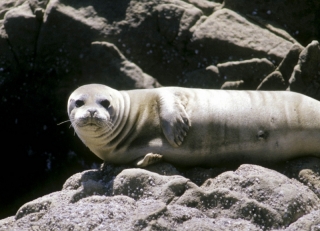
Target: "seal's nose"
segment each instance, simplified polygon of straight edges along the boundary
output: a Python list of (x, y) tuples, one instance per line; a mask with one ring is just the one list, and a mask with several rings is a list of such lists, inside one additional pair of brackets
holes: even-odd
[(93, 115), (98, 111), (95, 109), (88, 109), (88, 113), (89, 112), (91, 117), (95, 116)]

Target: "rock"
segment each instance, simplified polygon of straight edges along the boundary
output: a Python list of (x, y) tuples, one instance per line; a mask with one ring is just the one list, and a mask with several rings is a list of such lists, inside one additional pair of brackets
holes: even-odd
[(242, 80), (238, 80), (240, 81), (226, 81), (221, 87), (221, 89), (228, 90), (243, 90), (244, 81)]
[(220, 3), (212, 2), (205, 0), (187, 0), (185, 1), (193, 5), (202, 10), (205, 15), (209, 15), (213, 13), (215, 11), (221, 8), (223, 6)]
[(144, 73), (138, 66), (131, 62), (127, 60), (123, 54), (119, 51), (117, 47), (112, 44), (105, 42), (93, 42), (91, 46), (90, 53), (86, 55), (82, 58), (82, 65), (81, 65), (83, 76), (87, 76), (85, 80), (76, 80), (80, 85), (87, 84), (92, 82), (105, 83), (110, 83), (109, 86), (119, 90), (123, 89), (142, 88), (152, 88), (161, 86), (155, 79), (148, 75)]
[(280, 63), (292, 46), (292, 43), (275, 35), (267, 30), (261, 28), (247, 20), (247, 19), (236, 13), (227, 9), (222, 9), (215, 12), (211, 15), (202, 23), (193, 28), (194, 33), (188, 47), (189, 50), (196, 52), (197, 56), (205, 57), (207, 62), (203, 62), (203, 66), (207, 63), (224, 62), (228, 60), (241, 60), (250, 59), (254, 57), (259, 58), (267, 58), (267, 57), (275, 63)]
[(319, 174), (320, 159), (318, 158), (310, 157), (308, 158), (302, 158), (295, 160), (294, 160), (287, 162), (283, 171), (283, 172), (287, 177), (296, 179), (307, 186), (320, 198), (320, 172)]
[(303, 49), (304, 49), (301, 45), (297, 44), (293, 44), (293, 45), (288, 53), (279, 65), (276, 70), (281, 72), (281, 74), (283, 77), (286, 83), (288, 83), (294, 68), (294, 67), (297, 63), (299, 59), (299, 56)]
[(270, 61), (266, 59), (258, 59), (254, 58), (254, 59), (242, 61), (238, 61), (222, 63), (217, 65), (221, 78), (227, 81), (238, 81), (243, 80), (242, 89), (247, 90), (255, 90), (261, 81), (270, 73), (275, 69), (274, 65)]
[(312, 191), (300, 183), (272, 170), (253, 165), (242, 165), (235, 171), (227, 171), (212, 179), (208, 174), (207, 179), (200, 187), (188, 179), (182, 176), (169, 174), (178, 171), (173, 167), (165, 163), (152, 168), (166, 170), (169, 175), (162, 175), (142, 169), (127, 169), (105, 165), (99, 170), (92, 170), (77, 174), (68, 179), (64, 186), (62, 191), (52, 193), (23, 205), (16, 214), (15, 218), (11, 217), (0, 221), (0, 230), (8, 229), (25, 230), (35, 229), (39, 227), (46, 230), (67, 229), (80, 230), (87, 228), (95, 228), (95, 230), (157, 230), (161, 229), (180, 230), (190, 229), (195, 230), (213, 229), (220, 230), (262, 230), (277, 229), (283, 227), (299, 227), (303, 229), (315, 224), (317, 211), (320, 200)]
[(289, 80), (289, 86), (287, 90), (303, 93), (301, 92), (304, 92), (306, 88), (306, 84), (305, 83), (302, 79), (302, 74), (301, 67), (298, 65), (296, 65)]
[(318, 202), (319, 198), (315, 195), (306, 187), (304, 187), (308, 195), (312, 195), (311, 198), (298, 191), (294, 192), (296, 190), (302, 190), (301, 185), (294, 180), (290, 180), (284, 176), (276, 172), (261, 167), (250, 165), (242, 165), (234, 172), (226, 172), (213, 179), (208, 179), (201, 187), (202, 191), (197, 188), (191, 189), (185, 192), (176, 203), (194, 207), (206, 212), (207, 216), (212, 213), (214, 217), (221, 217), (240, 218), (250, 220), (257, 225), (268, 229), (280, 227), (283, 225), (287, 226), (293, 222), (298, 218), (311, 211), (319, 205)]
[[(0, 61), (0, 85), (8, 79), (12, 79), (16, 75), (20, 74), (20, 67), (17, 61), (16, 55), (13, 51), (12, 45), (8, 39), (8, 31), (7, 32), (4, 25), (7, 20), (4, 20), (5, 16), (8, 11), (12, 11), (9, 14), (9, 18), (17, 16), (19, 10), (15, 9), (20, 8), (24, 13), (29, 14), (27, 17), (33, 17), (28, 12), (24, 12), (23, 8), (24, 9), (28, 7), (25, 0), (18, 0), (20, 1), (12, 0), (8, 0), (0, 3)], [(23, 33), (19, 34), (23, 38), (15, 38), (22, 40), (26, 37), (30, 37), (30, 35), (22, 35)], [(22, 25), (12, 24), (14, 28), (19, 29), (18, 27)], [(10, 27), (9, 31), (16, 33)], [(22, 28), (20, 28), (25, 32), (27, 31)], [(21, 8), (22, 3), (25, 5)], [(12, 37), (12, 33), (11, 35), (10, 37)], [(20, 33), (20, 31), (17, 32)], [(33, 49), (34, 51), (34, 46)]]
[(320, 100), (320, 94), (318, 91), (320, 87), (320, 49), (318, 41), (313, 41), (300, 53), (298, 62), (294, 69), (292, 75), (289, 80), (289, 89), (292, 91), (296, 91), (307, 95)]
[(91, 43), (95, 41), (99, 41), (99, 31), (104, 28), (105, 24), (101, 17), (98, 16), (96, 10), (91, 6), (83, 6), (82, 10), (73, 9), (72, 6), (64, 6), (62, 2), (56, 1), (50, 1), (46, 8), (44, 15), (43, 22), (39, 35), (37, 47), (36, 68), (37, 72), (44, 73), (48, 75), (51, 73), (58, 76), (66, 75), (73, 81), (74, 78), (78, 79), (85, 78), (80, 71), (82, 57), (91, 52)]
[(319, 42), (317, 41), (312, 41), (300, 54), (298, 64), (303, 74), (302, 77), (305, 82), (309, 82), (314, 79), (318, 77), (319, 73), (318, 74), (320, 59), (320, 51)]
[[(65, 5), (63, 1), (51, 1), (48, 5), (45, 11), (43, 24), (39, 35), (39, 39), (37, 49), (37, 69), (39, 72), (50, 73), (52, 72), (58, 75), (67, 75), (70, 80), (75, 79), (86, 79), (85, 74), (80, 71), (78, 67), (81, 66), (82, 60), (90, 51), (92, 42), (97, 41), (107, 41), (115, 45), (129, 60), (137, 65), (147, 74), (157, 78), (161, 84), (172, 84), (177, 82), (177, 76), (179, 76), (186, 65), (184, 59), (180, 50), (183, 50), (186, 42), (192, 36), (188, 29), (201, 17), (202, 13), (199, 9), (182, 1), (175, 1), (171, 5), (165, 1), (155, 1), (141, 2), (133, 0), (129, 5), (129, 1), (119, 4), (110, 2), (102, 7), (98, 1), (94, 1), (89, 4), (85, 1), (78, 1), (77, 4), (69, 3)], [(141, 33), (141, 31), (148, 31), (148, 33)]]
[(184, 49), (183, 43), (187, 40), (190, 35), (189, 29), (195, 24), (202, 15), (202, 12), (196, 8), (189, 6), (181, 6), (173, 4), (162, 4), (155, 7), (158, 20), (158, 25), (160, 32), (160, 34), (166, 38), (167, 42), (172, 43), (179, 49)]
[[(11, 47), (8, 42), (7, 37), (7, 35), (3, 27), (0, 27), (0, 51), (1, 49), (0, 56), (0, 64), (1, 62), (0, 71), (0, 84), (2, 84), (5, 80), (10, 78), (10, 76), (14, 75), (18, 73), (19, 73), (19, 67)], [(6, 97), (5, 100), (7, 100)]]
[(286, 88), (286, 86), (284, 78), (282, 76), (281, 72), (277, 71), (274, 71), (265, 78), (260, 84), (257, 88), (257, 90), (285, 90)]
[(316, 210), (318, 211), (314, 211), (302, 217), (292, 224), (285, 229), (283, 230), (286, 231), (295, 231), (308, 230), (315, 231), (320, 229), (320, 210)]
[(0, 4), (0, 19), (3, 19), (5, 14), (11, 9), (19, 6), (28, 1), (24, 0), (5, 0), (7, 1), (2, 1)]
[(319, 198), (320, 196), (320, 178), (319, 171), (315, 170), (307, 169), (302, 169), (299, 174), (299, 178), (300, 178), (302, 182), (309, 186), (311, 188), (312, 188), (315, 193)]
[[(132, 34), (130, 38), (121, 35), (121, 43), (129, 44), (131, 50), (132, 60), (140, 65), (145, 72), (158, 79), (159, 82), (164, 85), (178, 85), (179, 82), (183, 73), (188, 68), (188, 63), (186, 60), (186, 46), (192, 35), (190, 29), (199, 19), (203, 14), (201, 10), (189, 4), (180, 1), (168, 2), (164, 1), (156, 6), (155, 6), (151, 17), (147, 18)], [(142, 31), (149, 31), (149, 33), (143, 35), (139, 32)], [(154, 28), (159, 28), (159, 30), (154, 30)], [(134, 49), (138, 46), (139, 50)]]
[(35, 50), (37, 43), (38, 36), (41, 23), (36, 17), (33, 13), (27, 1), (19, 7), (9, 10), (5, 15), (4, 20), (4, 25), (9, 41), (18, 63), (19, 69), (23, 72), (28, 72), (34, 68)]
[[(319, 37), (319, 29), (317, 19), (320, 5), (318, 1), (312, 1), (307, 4), (304, 0), (290, 1), (292, 2), (280, 1), (268, 2), (261, 0), (248, 2), (244, 0), (224, 0), (224, 7), (236, 11), (243, 15), (251, 15), (267, 20), (272, 24), (275, 23), (285, 30), (294, 37), (298, 40), (305, 44), (307, 44), (310, 40), (309, 38)], [(245, 3), (246, 7), (243, 7)]]
[(210, 65), (210, 66), (190, 72), (184, 74), (182, 79), (180, 84), (179, 82), (179, 86), (184, 86), (196, 88), (213, 89), (219, 88), (221, 84), (222, 80), (219, 74), (219, 71), (217, 67), (213, 65)]
[(295, 44), (297, 43), (298, 44), (297, 40), (296, 40), (288, 33), (285, 30), (281, 29), (280, 30), (281, 26), (280, 26), (276, 23), (271, 23), (267, 20), (265, 20), (257, 16), (248, 14), (245, 16), (250, 20), (262, 27), (268, 30), (278, 36)]

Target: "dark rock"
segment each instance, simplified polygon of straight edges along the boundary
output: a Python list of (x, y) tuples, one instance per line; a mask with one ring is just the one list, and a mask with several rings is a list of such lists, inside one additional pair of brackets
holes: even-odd
[(4, 22), (4, 26), (12, 49), (18, 62), (19, 68), (22, 72), (27, 72), (34, 69), (35, 50), (37, 42), (40, 26), (41, 25), (39, 21), (33, 13), (27, 1), (19, 7), (9, 10), (5, 15)]
[(294, 70), (289, 80), (289, 90), (302, 93), (317, 99), (320, 99), (320, 91), (319, 93), (320, 85), (320, 50), (318, 41), (313, 41), (300, 53), (298, 62), (294, 69)]
[(179, 86), (185, 86), (189, 87), (196, 88), (215, 89), (220, 87), (222, 80), (219, 74), (219, 71), (217, 67), (213, 65), (211, 65), (205, 68), (201, 69), (200, 69), (184, 74), (183, 77), (179, 83)]
[(186, 40), (190, 37), (189, 29), (195, 24), (202, 15), (202, 12), (196, 8), (187, 5), (181, 6), (173, 4), (162, 4), (155, 7), (158, 20), (158, 25), (160, 32), (160, 34), (166, 38), (167, 42), (171, 43), (179, 49), (184, 49), (184, 44)]
[[(6, 33), (3, 27), (0, 27), (0, 51), (1, 49), (0, 56), (0, 64), (1, 62), (0, 71), (0, 84), (2, 84), (7, 78), (9, 79), (11, 75), (16, 75), (19, 71), (19, 67), (17, 61), (17, 60), (8, 41), (8, 38)], [(5, 100), (7, 99), (2, 99)]]
[(299, 58), (298, 63), (303, 74), (302, 77), (304, 81), (308, 83), (319, 76), (320, 56), (320, 51), (319, 42), (317, 41), (312, 41), (300, 54)]
[(288, 83), (289, 80), (293, 71), (294, 67), (297, 63), (299, 59), (299, 56), (303, 49), (304, 49), (301, 45), (297, 44), (294, 44), (291, 48), (287, 55), (285, 57), (277, 68), (276, 70), (281, 72), (281, 74), (283, 77), (286, 83)]
[(90, 82), (107, 83), (111, 87), (121, 90), (123, 89), (142, 88), (152, 88), (161, 86), (155, 79), (148, 75), (144, 73), (138, 66), (131, 62), (127, 60), (123, 54), (119, 51), (117, 47), (112, 44), (105, 42), (93, 42), (91, 48), (90, 53), (86, 54), (82, 59), (81, 69), (84, 77), (86, 78), (76, 80), (80, 85), (85, 84), (92, 83)]
[(238, 81), (243, 80), (242, 89), (247, 90), (255, 90), (262, 80), (270, 73), (275, 69), (274, 65), (270, 61), (266, 59), (255, 59), (248, 60), (222, 63), (217, 65), (221, 77), (226, 81)]
[[(244, 0), (224, 0), (224, 7), (233, 10), (242, 14), (243, 15), (251, 15), (267, 20), (272, 24), (274, 22), (279, 25), (295, 38), (305, 44), (309, 43), (311, 38), (319, 37), (320, 33), (318, 16), (320, 8), (320, 5), (318, 1), (309, 1), (307, 2), (303, 0), (291, 1), (290, 2), (283, 0), (269, 2), (269, 1), (260, 0), (248, 2)], [(245, 5), (247, 7), (242, 7)]]
[[(186, 46), (192, 35), (190, 29), (199, 19), (204, 14), (199, 9), (191, 5), (179, 1), (175, 1), (175, 4), (160, 4), (154, 8), (154, 18), (149, 18), (138, 30), (146, 30), (154, 32), (152, 33), (148, 33), (141, 38), (141, 32), (134, 32), (134, 37), (129, 40), (123, 36), (120, 40), (130, 44), (134, 47), (136, 47), (137, 39), (142, 43), (137, 45), (141, 48), (137, 51), (132, 47), (132, 60), (140, 63), (143, 70), (152, 76), (156, 77), (161, 84), (166, 85), (178, 85), (183, 73), (188, 66), (186, 59)], [(159, 28), (159, 31), (155, 31), (154, 28)]]
[(267, 20), (265, 20), (257, 16), (248, 14), (245, 16), (254, 23), (257, 24), (263, 28), (267, 29), (268, 30), (278, 36), (295, 44), (296, 43), (298, 43), (291, 35), (284, 30), (279, 28), (281, 28), (281, 26), (276, 23), (271, 23)]
[(56, 1), (50, 1), (45, 11), (43, 22), (39, 35), (37, 47), (36, 67), (36, 71), (48, 75), (52, 73), (58, 76), (68, 76), (72, 81), (74, 77), (81, 78), (82, 76), (81, 72), (78, 67), (81, 67), (81, 60), (85, 54), (88, 54), (93, 41), (99, 41), (99, 30), (103, 30), (104, 22), (96, 14), (93, 8), (89, 6), (87, 7), (84, 6), (82, 11), (75, 9), (64, 7), (62, 2)]
[[(207, 63), (224, 62), (228, 60), (239, 60), (250, 59), (254, 57), (261, 58), (267, 58), (267, 57), (275, 63), (280, 63), (292, 46), (292, 43), (266, 30), (259, 27), (240, 15), (227, 9), (223, 9), (215, 12), (211, 15), (202, 23), (193, 28), (194, 33), (191, 41), (189, 44), (188, 49), (194, 52), (199, 57), (206, 57)], [(199, 59), (195, 59), (198, 61), (193, 65), (198, 65)], [(201, 62), (206, 66), (208, 65), (204, 62)]]
[(286, 88), (286, 86), (284, 78), (282, 76), (281, 72), (277, 71), (274, 71), (265, 78), (260, 84), (257, 88), (257, 90), (285, 90)]
[[(86, 1), (78, 1), (75, 3), (66, 1), (54, 2), (50, 2), (47, 7), (45, 12), (43, 25), (40, 32), (37, 51), (37, 70), (44, 73), (53, 72), (59, 75), (66, 75), (71, 80), (75, 78), (79, 79), (87, 77), (78, 69), (81, 65), (83, 57), (90, 52), (92, 42), (97, 41), (107, 41), (112, 43), (131, 61), (137, 64), (144, 72), (157, 78), (161, 84), (177, 84), (177, 76), (181, 75), (182, 71), (186, 64), (181, 52), (184, 49), (186, 41), (192, 36), (189, 30), (201, 16), (202, 12), (197, 8), (181, 1), (176, 1), (175, 4), (169, 4), (164, 1), (156, 1), (140, 2), (125, 0), (121, 4), (114, 2), (108, 2), (102, 7), (98, 1), (92, 1), (90, 4)], [(148, 33), (141, 33), (141, 31), (148, 31)]]

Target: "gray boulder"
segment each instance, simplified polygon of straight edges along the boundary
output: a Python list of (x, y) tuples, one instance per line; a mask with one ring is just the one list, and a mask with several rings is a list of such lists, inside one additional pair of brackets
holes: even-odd
[(248, 17), (255, 18), (258, 20), (264, 19), (267, 24), (273, 25), (278, 28), (285, 30), (292, 36), (304, 44), (310, 43), (310, 38), (317, 37), (319, 36), (319, 28), (317, 19), (320, 6), (319, 1), (313, 1), (307, 2), (303, 0), (291, 1), (279, 0), (270, 2), (262, 0), (252, 1), (249, 2), (244, 0), (224, 0), (224, 7), (228, 8)]
[(160, 164), (149, 167), (151, 171), (140, 169), (125, 169), (125, 167), (114, 167), (105, 164), (100, 170), (92, 170), (77, 174), (68, 179), (64, 185), (62, 190), (37, 199), (22, 206), (15, 216), (0, 221), (0, 229), (29, 230), (38, 228), (46, 230), (81, 230), (85, 229), (98, 230), (204, 230), (208, 229), (227, 230), (268, 230), (272, 229), (283, 230), (287, 227), (299, 227), (301, 231), (311, 226), (317, 227), (320, 200), (308, 187), (273, 170), (253, 165), (242, 165), (235, 171), (227, 171), (213, 178), (208, 175), (202, 177), (205, 181), (199, 186), (193, 182), (197, 176), (193, 175), (194, 179), (188, 179), (180, 175), (174, 175), (180, 172), (169, 164)]
[(202, 62), (202, 66), (208, 63), (216, 62), (220, 63), (229, 60), (244, 60), (254, 58), (267, 58), (276, 63), (280, 62), (291, 48), (292, 42), (286, 40), (265, 29), (262, 28), (252, 23), (244, 17), (228, 9), (222, 9), (215, 12), (207, 18), (202, 23), (194, 25), (191, 43), (189, 44), (188, 49), (194, 51), (198, 56), (202, 56), (206, 58), (206, 62)]

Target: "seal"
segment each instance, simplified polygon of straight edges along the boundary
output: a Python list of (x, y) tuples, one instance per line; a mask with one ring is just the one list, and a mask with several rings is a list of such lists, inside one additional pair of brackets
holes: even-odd
[(194, 89), (171, 87), (122, 91), (118, 91), (107, 86), (98, 84), (90, 84), (79, 87), (71, 94), (68, 101), (68, 115), (76, 133), (86, 146), (96, 155), (105, 161), (117, 164), (124, 164), (133, 163), (137, 166), (142, 167), (162, 160), (182, 166), (214, 166), (232, 163), (253, 163), (264, 164), (287, 160), (295, 157), (312, 155), (320, 157), (320, 103), (312, 98), (296, 93), (285, 91), (250, 91)]

